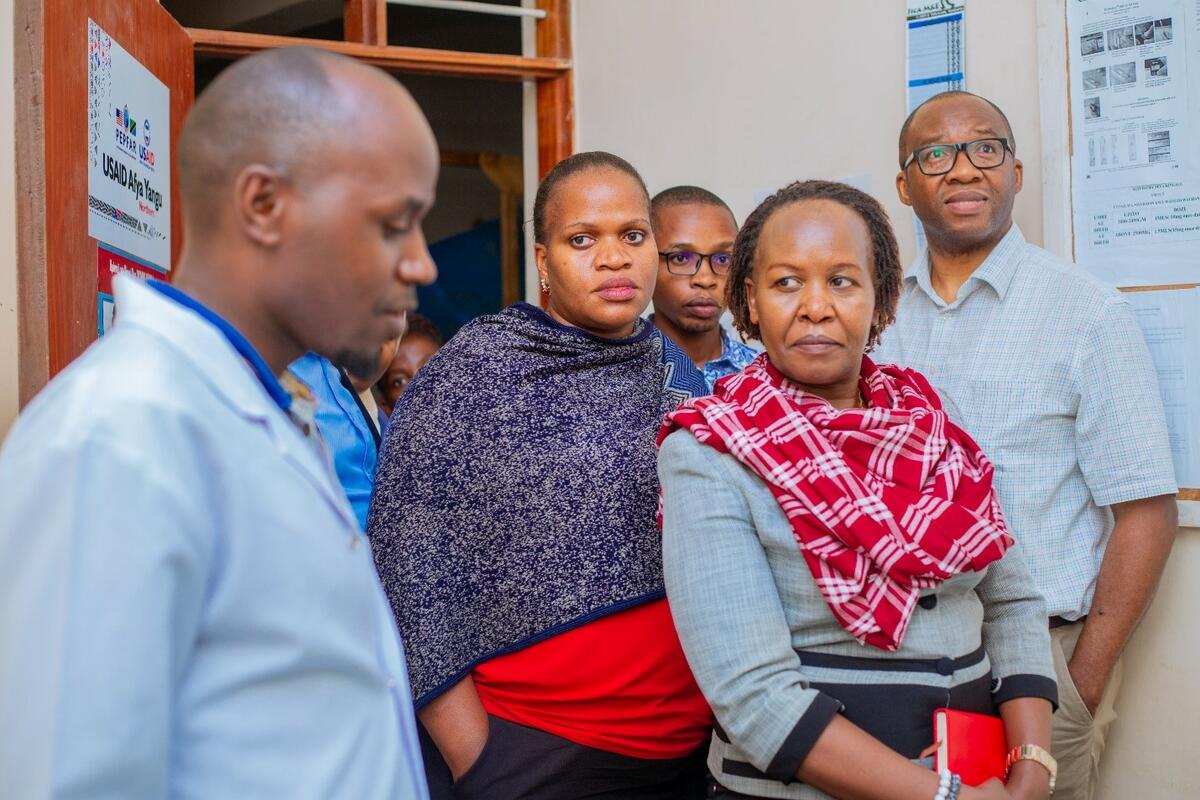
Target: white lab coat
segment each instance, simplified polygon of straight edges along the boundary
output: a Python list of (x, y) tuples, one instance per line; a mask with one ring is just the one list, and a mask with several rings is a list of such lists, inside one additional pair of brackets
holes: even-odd
[(282, 412), (221, 332), (200, 315), (127, 277), (117, 282), (118, 321), (114, 329), (53, 381), (21, 414), (0, 455), (0, 797), (270, 797), (425, 798), (426, 792), (399, 638), (365, 541), (328, 461)]

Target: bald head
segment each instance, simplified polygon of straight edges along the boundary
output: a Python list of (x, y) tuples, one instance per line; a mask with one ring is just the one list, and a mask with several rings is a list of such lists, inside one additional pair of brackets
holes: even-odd
[(422, 221), (435, 199), (439, 161), (436, 140), (420, 108), (398, 82), (383, 71), (340, 56), (309, 49), (277, 49), (250, 56), (227, 69), (200, 95), (184, 125), (176, 150), (187, 236), (174, 277), (177, 285), (211, 307), (246, 334), (277, 373), (304, 351), (318, 352), (357, 374), (373, 369), (381, 344), (401, 334), (405, 313), (416, 307), (415, 286), (432, 283), (437, 273), (425, 243)]
[(349, 58), (311, 48), (282, 48), (265, 51), (242, 59), (223, 71), (199, 96), (187, 118), (177, 144), (177, 161), (184, 214), (190, 234), (211, 232), (226, 202), (226, 194), (239, 172), (252, 163), (267, 166), (286, 179), (300, 183), (310, 174), (320, 174), (332, 144), (361, 137), (363, 114), (398, 113), (417, 126), (411, 130), (432, 142), (432, 135), (419, 109), (403, 87), (382, 71)]
[(899, 136), (899, 160), (901, 168), (914, 148), (908, 140), (909, 133), (917, 119), (936, 112), (938, 108), (948, 102), (959, 103), (976, 103), (985, 104), (997, 116), (1012, 151), (1016, 152), (1015, 138), (1007, 116), (995, 103), (979, 95), (964, 91), (947, 91), (934, 96), (926, 100), (910, 113), (903, 124)]

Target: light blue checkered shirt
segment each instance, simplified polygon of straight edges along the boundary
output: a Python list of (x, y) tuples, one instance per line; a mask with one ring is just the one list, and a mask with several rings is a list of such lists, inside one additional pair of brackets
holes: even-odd
[(895, 324), (885, 332), (872, 358), (918, 369), (956, 406), (966, 428), (996, 465), (996, 485), (1007, 524), (1022, 545), (1033, 578), (1046, 599), (1048, 613), (1074, 619), (1088, 611), (1113, 519), (1107, 505), (1176, 492), (1164, 413), (1153, 364), (1131, 306), (1116, 290), (1045, 250), (1027, 243), (1015, 224), (948, 304), (932, 288), (925, 250), (905, 275)]

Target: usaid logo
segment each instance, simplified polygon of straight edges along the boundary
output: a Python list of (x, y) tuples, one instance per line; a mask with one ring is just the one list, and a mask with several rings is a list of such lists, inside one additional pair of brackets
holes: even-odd
[(138, 156), (141, 163), (153, 169), (156, 160), (154, 152), (151, 148), (151, 128), (149, 119), (144, 119), (142, 127), (142, 143), (139, 148)]

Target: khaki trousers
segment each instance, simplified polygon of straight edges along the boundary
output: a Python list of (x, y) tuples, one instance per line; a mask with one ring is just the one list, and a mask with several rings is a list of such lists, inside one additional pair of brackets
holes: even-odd
[(1058, 764), (1058, 773), (1054, 800), (1091, 800), (1098, 787), (1099, 765), (1109, 728), (1116, 717), (1114, 703), (1122, 678), (1122, 659), (1117, 660), (1094, 716), (1089, 713), (1070, 676), (1067, 665), (1074, 651), (1083, 626), (1083, 621), (1051, 629), (1052, 653), (1058, 681), (1059, 707), (1053, 718), (1051, 751)]

